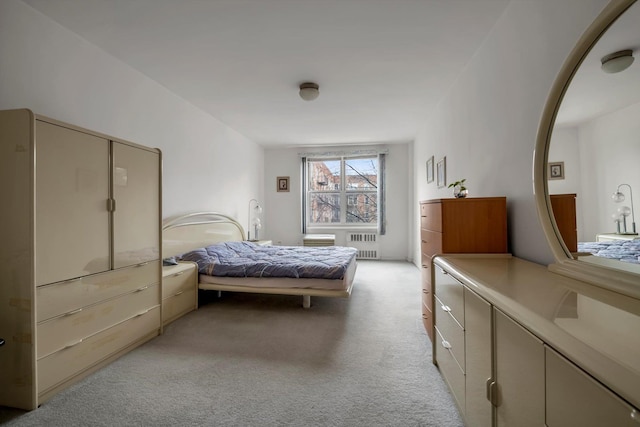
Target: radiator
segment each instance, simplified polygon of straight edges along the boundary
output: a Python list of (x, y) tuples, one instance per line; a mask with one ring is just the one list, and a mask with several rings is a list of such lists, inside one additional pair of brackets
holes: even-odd
[(378, 243), (378, 234), (374, 233), (364, 233), (358, 232), (356, 233), (347, 233), (346, 238), (346, 245), (357, 249), (358, 251), (356, 257), (358, 259), (380, 259)]

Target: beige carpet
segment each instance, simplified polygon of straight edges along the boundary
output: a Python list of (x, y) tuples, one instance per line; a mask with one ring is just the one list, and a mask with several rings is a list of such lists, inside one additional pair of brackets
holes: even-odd
[(11, 426), (461, 426), (462, 422), (436, 367), (432, 364), (430, 344), (422, 326), (420, 312), (420, 272), (413, 264), (400, 262), (360, 261), (351, 299), (312, 298), (312, 307), (306, 310), (301, 307), (301, 297), (225, 293), (219, 300), (213, 292), (201, 294), (201, 308), (169, 325), (164, 334), (132, 352), (62, 393), (30, 413), (0, 408), (0, 420)]

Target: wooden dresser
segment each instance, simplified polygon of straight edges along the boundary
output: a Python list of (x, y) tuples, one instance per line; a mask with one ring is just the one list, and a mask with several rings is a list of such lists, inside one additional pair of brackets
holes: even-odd
[(459, 253), (507, 253), (507, 230), (506, 197), (492, 197), (487, 198), (432, 199), (420, 202), (421, 228), (422, 305), (422, 315), (425, 328), (431, 340), (433, 340), (433, 292), (431, 280), (431, 257), (436, 254)]
[(577, 252), (577, 233), (576, 210), (576, 194), (552, 194), (550, 197), (554, 217), (559, 231), (567, 247), (570, 252)]
[(28, 110), (0, 111), (0, 174), (3, 184), (0, 211), (1, 262), (0, 267), (0, 337), (6, 341), (0, 348), (0, 405), (32, 410), (59, 391), (160, 333), (161, 329), (161, 154), (159, 150), (139, 145), (37, 115)]

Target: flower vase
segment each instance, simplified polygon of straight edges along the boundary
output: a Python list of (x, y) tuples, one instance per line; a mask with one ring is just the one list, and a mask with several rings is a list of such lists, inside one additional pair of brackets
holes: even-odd
[(467, 197), (468, 193), (468, 190), (465, 188), (460, 187), (462, 186), (454, 186), (454, 189), (453, 194), (455, 198), (463, 198)]

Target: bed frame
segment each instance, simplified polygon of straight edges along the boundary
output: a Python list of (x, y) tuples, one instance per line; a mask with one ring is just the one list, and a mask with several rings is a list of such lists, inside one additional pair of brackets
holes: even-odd
[[(244, 241), (246, 235), (244, 229), (236, 220), (229, 216), (214, 212), (196, 212), (169, 218), (163, 222), (163, 258), (167, 258), (216, 243), (228, 241)], [(349, 267), (342, 282), (341, 289), (333, 290), (313, 287), (324, 282), (335, 282), (335, 280), (322, 279), (270, 278), (216, 278), (208, 275), (207, 281), (199, 280), (198, 288), (207, 290), (292, 295), (299, 295), (303, 297), (303, 308), (309, 308), (311, 304), (311, 296), (334, 297), (348, 298), (351, 294), (356, 267), (355, 259)], [(252, 281), (259, 281), (270, 284), (268, 287), (252, 285)]]

